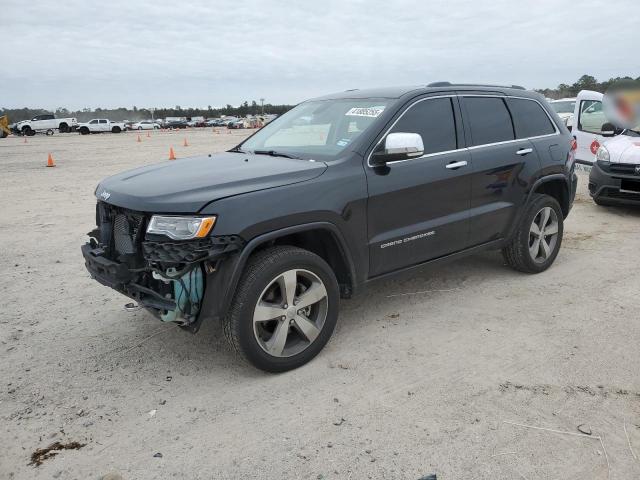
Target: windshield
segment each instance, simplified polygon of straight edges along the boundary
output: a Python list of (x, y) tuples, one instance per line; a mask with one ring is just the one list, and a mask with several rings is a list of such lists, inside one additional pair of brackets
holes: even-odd
[(270, 123), (238, 147), (245, 152), (275, 152), (301, 158), (327, 160), (333, 159), (375, 122), (389, 104), (390, 99), (341, 99), (337, 100), (310, 101), (301, 104)]
[(551, 106), (553, 110), (557, 113), (573, 113), (575, 108), (576, 101), (559, 101), (555, 102), (551, 102)]

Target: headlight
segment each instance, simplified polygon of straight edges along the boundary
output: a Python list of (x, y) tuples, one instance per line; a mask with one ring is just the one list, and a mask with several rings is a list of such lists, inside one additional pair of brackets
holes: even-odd
[(596, 154), (596, 161), (598, 161), (604, 163), (609, 163), (610, 161), (610, 156), (608, 151), (605, 146), (600, 146), (597, 151)]
[(154, 215), (148, 225), (146, 233), (164, 235), (175, 240), (186, 240), (205, 237), (211, 230), (216, 220), (216, 216), (201, 217), (163, 216)]

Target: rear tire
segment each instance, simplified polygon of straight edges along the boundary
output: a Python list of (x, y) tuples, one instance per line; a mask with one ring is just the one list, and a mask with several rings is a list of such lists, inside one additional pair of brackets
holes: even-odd
[(294, 369), (308, 362), (318, 354), (330, 339), (337, 321), (339, 305), (339, 289), (336, 277), (330, 266), (316, 254), (297, 247), (287, 246), (277, 246), (260, 251), (250, 257), (237, 287), (229, 312), (222, 322), (225, 336), (231, 345), (242, 358), (258, 368), (268, 372), (282, 372)]
[(563, 214), (560, 206), (556, 199), (550, 196), (542, 194), (533, 194), (530, 203), (526, 208), (520, 224), (511, 241), (502, 251), (504, 259), (508, 265), (516, 270), (526, 273), (539, 273), (549, 268), (557, 256), (561, 245), (563, 233)]
[(116, 126), (112, 128), (112, 133), (121, 133), (121, 128)]
[(63, 124), (60, 124), (58, 129), (60, 133), (67, 133), (69, 130), (69, 128), (67, 124), (65, 123), (61, 123)]

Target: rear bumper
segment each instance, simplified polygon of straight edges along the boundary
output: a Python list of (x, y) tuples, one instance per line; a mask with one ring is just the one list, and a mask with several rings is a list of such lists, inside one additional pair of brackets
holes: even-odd
[(578, 178), (577, 174), (574, 171), (571, 176), (571, 189), (569, 205), (569, 209), (570, 211), (572, 207), (574, 202), (577, 190)]
[[(640, 175), (635, 175), (619, 173), (607, 172), (596, 162), (593, 165), (589, 178), (589, 193), (592, 198), (612, 203), (632, 205), (640, 205)], [(637, 192), (628, 187), (638, 188)]]

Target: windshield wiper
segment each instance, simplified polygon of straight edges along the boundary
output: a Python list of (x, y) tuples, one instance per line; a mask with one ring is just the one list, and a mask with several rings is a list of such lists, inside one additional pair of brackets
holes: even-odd
[(255, 150), (254, 149), (253, 154), (262, 155), (268, 155), (276, 157), (282, 157), (294, 159), (299, 159), (301, 158), (290, 154), (289, 154), (281, 152), (278, 152), (274, 150)]
[(237, 146), (230, 149), (229, 152), (242, 153), (247, 153), (242, 150), (241, 150), (239, 146)]

